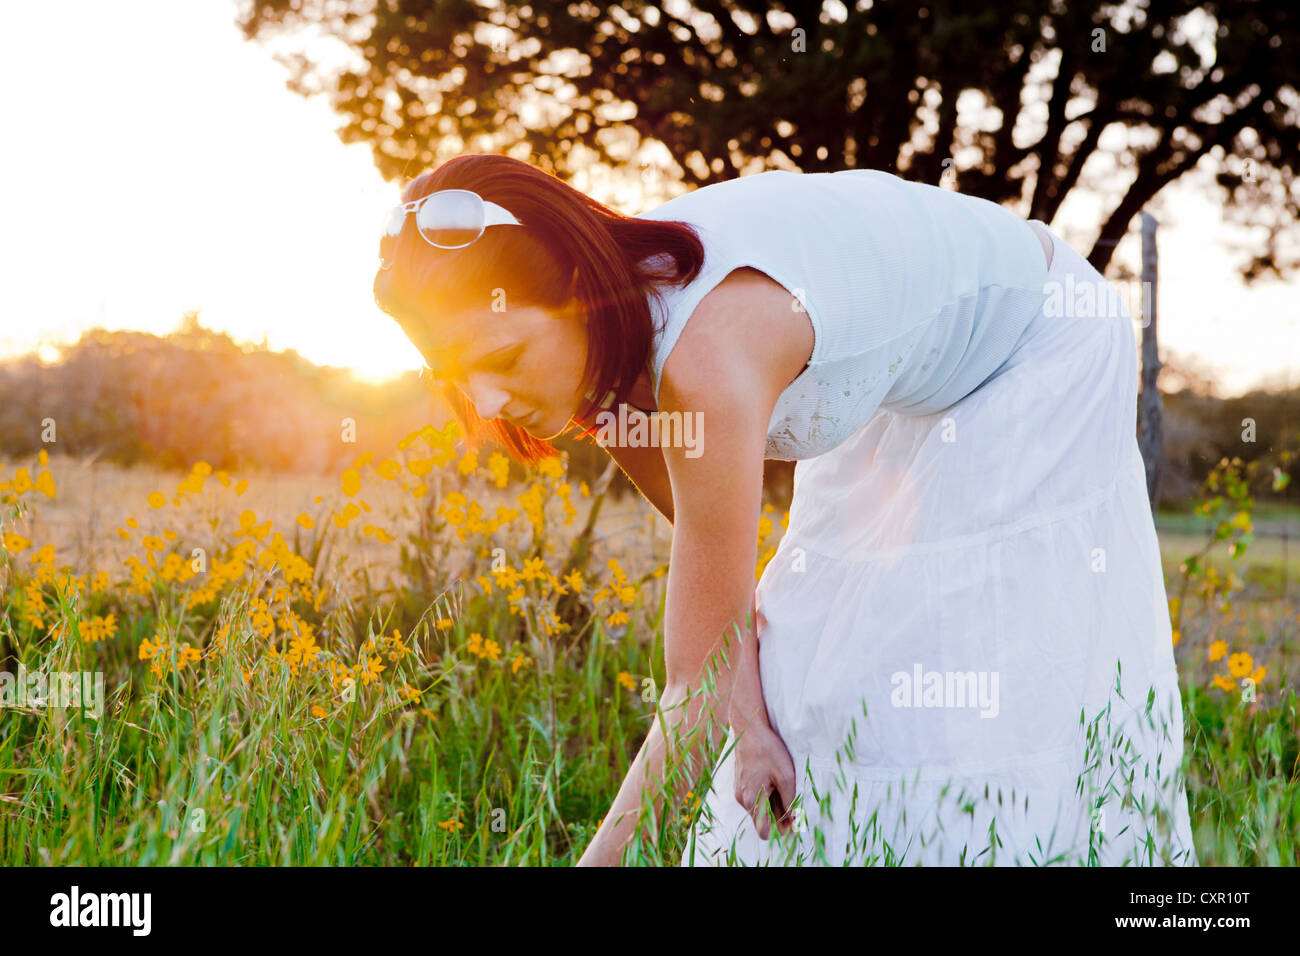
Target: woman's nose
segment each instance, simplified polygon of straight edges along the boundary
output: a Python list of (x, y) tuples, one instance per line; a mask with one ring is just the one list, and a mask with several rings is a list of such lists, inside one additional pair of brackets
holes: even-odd
[(510, 400), (510, 396), (507, 391), (482, 379), (469, 382), (470, 392), (470, 398), (475, 407), (477, 414), (484, 419), (491, 419), (499, 417)]

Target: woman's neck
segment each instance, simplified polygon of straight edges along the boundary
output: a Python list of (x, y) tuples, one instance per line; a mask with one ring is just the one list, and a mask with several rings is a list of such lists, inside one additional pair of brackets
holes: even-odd
[(625, 400), (634, 407), (647, 413), (655, 410), (655, 400), (651, 378), (648, 369), (642, 371)]

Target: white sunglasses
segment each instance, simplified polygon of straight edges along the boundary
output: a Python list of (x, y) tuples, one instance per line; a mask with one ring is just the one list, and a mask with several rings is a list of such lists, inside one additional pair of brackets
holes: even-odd
[(380, 268), (385, 271), (394, 264), (395, 241), (411, 212), (415, 212), (418, 232), (425, 241), (436, 248), (452, 250), (466, 247), (478, 239), (489, 225), (523, 225), (515, 216), (501, 206), (486, 200), (473, 191), (453, 188), (436, 191), (418, 199), (394, 207), (385, 217), (380, 240)]

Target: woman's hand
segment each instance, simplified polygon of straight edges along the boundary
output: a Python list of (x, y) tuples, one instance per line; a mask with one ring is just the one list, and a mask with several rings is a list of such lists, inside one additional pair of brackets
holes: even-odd
[(779, 833), (789, 833), (794, 822), (790, 809), (796, 793), (793, 761), (781, 737), (764, 722), (754, 721), (737, 738), (734, 760), (735, 796), (754, 821), (759, 837), (765, 841), (769, 838), (771, 817), (776, 816)]

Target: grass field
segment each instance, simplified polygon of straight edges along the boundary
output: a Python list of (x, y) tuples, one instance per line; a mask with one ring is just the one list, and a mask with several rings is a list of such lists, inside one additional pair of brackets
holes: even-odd
[[(225, 475), (200, 463), (184, 475), (33, 456), (0, 470), (4, 541), (0, 559), (0, 671), (103, 675), (99, 714), (58, 706), (53, 690), (0, 711), (0, 864), (566, 865), (576, 861), (607, 809), (652, 717), (662, 674), (662, 607), (670, 538), (667, 523), (638, 499), (613, 500), (582, 484), (571, 486), (558, 459), (521, 481), (511, 481), (502, 456), (464, 455), (450, 432), (423, 429), (383, 460), (364, 455), (339, 478)], [(1160, 528), (1186, 715), (1188, 788), (1202, 864), (1290, 865), (1300, 861), (1300, 748), (1293, 688), (1300, 558), (1292, 547), (1284, 579), (1280, 539), (1251, 537), (1251, 512), (1235, 496), (1210, 518), (1161, 515)], [(699, 799), (692, 796), (658, 821), (657, 844), (638, 845), (633, 862), (674, 865)], [(782, 516), (769, 508), (762, 522), (756, 580), (780, 535)], [(1219, 528), (1225, 540), (1184, 568)]]

